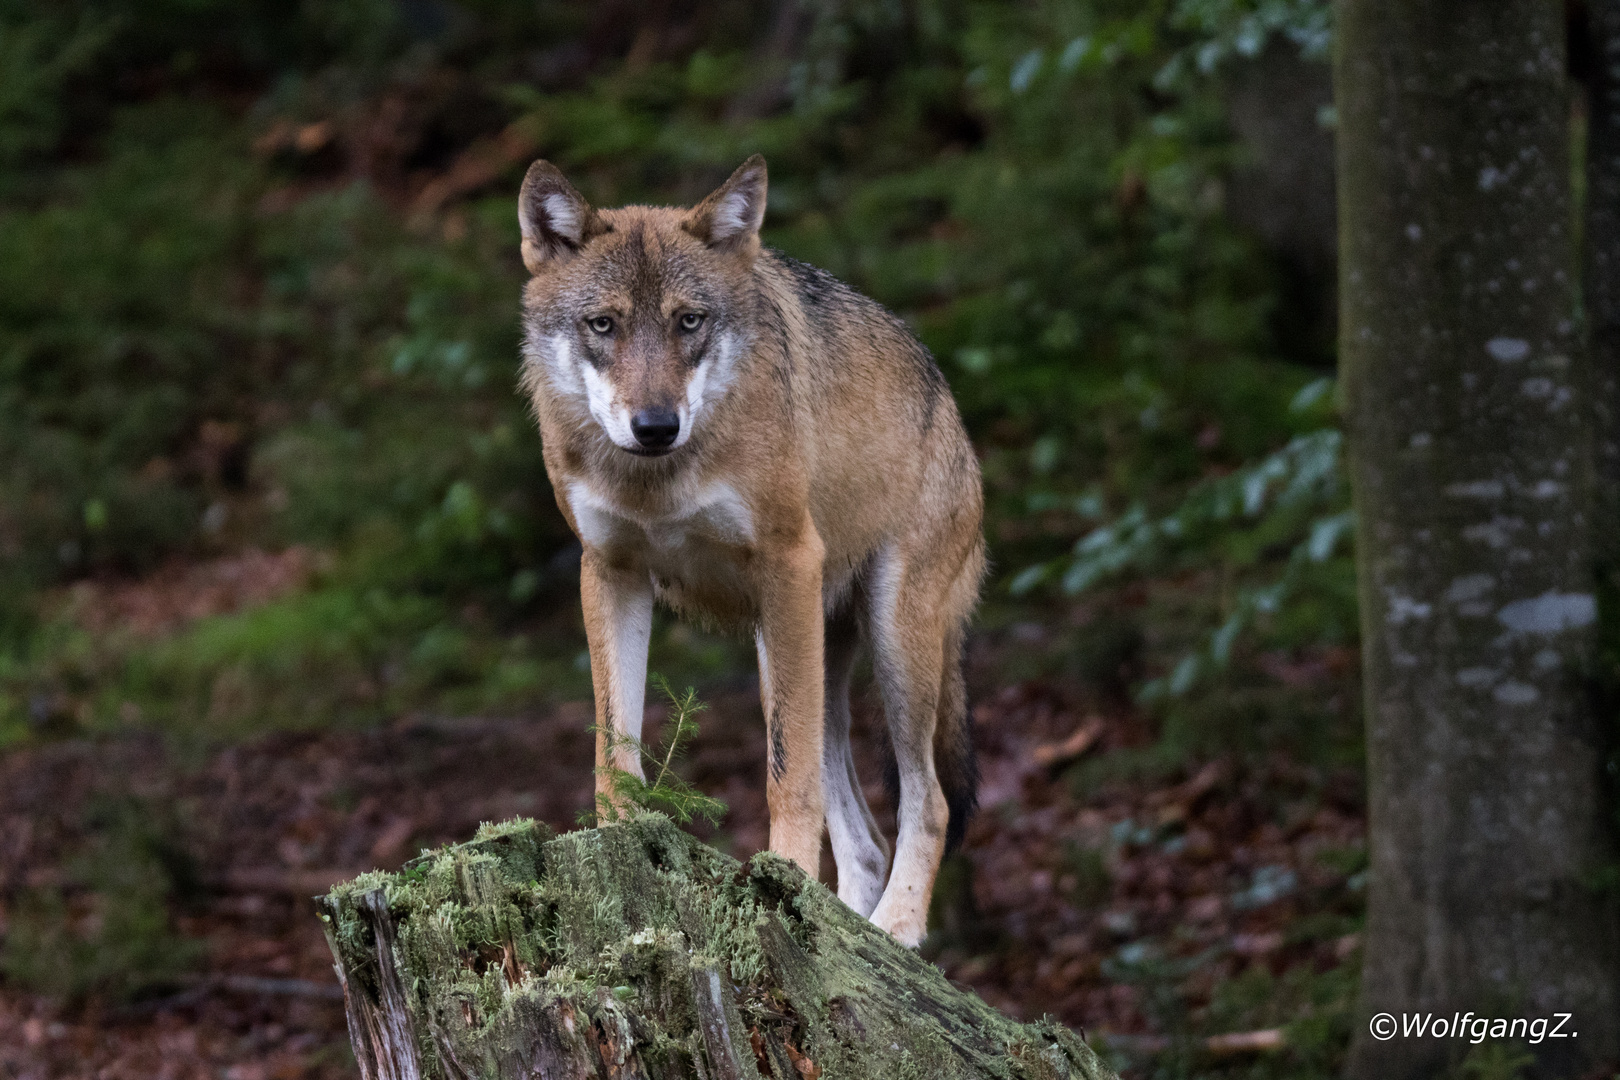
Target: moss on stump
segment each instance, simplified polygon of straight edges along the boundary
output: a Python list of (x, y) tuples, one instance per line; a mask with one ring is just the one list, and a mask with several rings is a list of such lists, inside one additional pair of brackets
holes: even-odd
[(1025, 1080), (1101, 1080), (1112, 1075), (1078, 1036), (1052, 1021), (1018, 1024), (947, 981), (937, 969), (858, 916), (791, 862), (765, 852), (744, 865), (703, 845), (661, 816), (647, 814), (619, 824), (557, 836), (543, 824), (522, 820), (481, 828), (473, 841), (423, 855), (397, 874), (367, 873), (319, 900), (343, 989), (351, 1038), (364, 1080), (467, 1078), (783, 1080), (934, 1080), (991, 1077)]

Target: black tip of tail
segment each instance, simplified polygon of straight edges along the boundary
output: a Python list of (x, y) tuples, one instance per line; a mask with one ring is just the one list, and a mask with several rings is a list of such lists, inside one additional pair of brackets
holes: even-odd
[(957, 850), (962, 844), (969, 822), (978, 805), (977, 791), (979, 779), (969, 713), (954, 745), (947, 754), (936, 756), (936, 767), (949, 811), (945, 851), (947, 855)]
[(886, 726), (879, 728), (877, 732), (880, 758), (881, 779), (890, 806), (898, 813), (900, 798), (900, 789), (898, 765), (892, 742)]

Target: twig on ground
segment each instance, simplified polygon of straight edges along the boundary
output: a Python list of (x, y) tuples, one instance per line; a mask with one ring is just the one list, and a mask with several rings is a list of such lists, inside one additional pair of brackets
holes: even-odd
[[(1222, 1057), (1275, 1052), (1287, 1047), (1286, 1033), (1281, 1029), (1262, 1029), (1252, 1031), (1228, 1033), (1211, 1036), (1195, 1041), (1194, 1045), (1211, 1056)], [(1158, 1035), (1136, 1036), (1098, 1033), (1101, 1041), (1128, 1054), (1143, 1056), (1153, 1056), (1167, 1052), (1174, 1044), (1170, 1037)]]
[(296, 997), (320, 1000), (341, 1001), (344, 994), (339, 984), (300, 979), (237, 975), (207, 975), (185, 981), (190, 984), (175, 993), (108, 1009), (102, 1016), (111, 1021), (122, 1021), (142, 1018), (165, 1011), (193, 1006), (221, 992), (241, 994)]

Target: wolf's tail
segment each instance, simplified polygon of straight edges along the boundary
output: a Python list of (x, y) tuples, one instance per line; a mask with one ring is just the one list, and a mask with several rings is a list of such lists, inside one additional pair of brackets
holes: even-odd
[(970, 819), (977, 806), (978, 773), (973, 736), (971, 713), (967, 706), (963, 668), (963, 627), (959, 625), (948, 635), (945, 645), (945, 659), (934, 739), (935, 767), (949, 810), (946, 844), (946, 854), (956, 850), (962, 842)]

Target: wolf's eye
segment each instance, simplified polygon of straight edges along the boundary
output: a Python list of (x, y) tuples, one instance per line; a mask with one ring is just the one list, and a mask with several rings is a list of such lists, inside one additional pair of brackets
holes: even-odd
[(681, 316), (678, 324), (683, 331), (690, 332), (697, 330), (702, 324), (705, 317), (702, 313), (689, 312)]
[(593, 332), (601, 335), (605, 335), (612, 332), (614, 324), (612, 317), (600, 316), (587, 320), (587, 324)]

